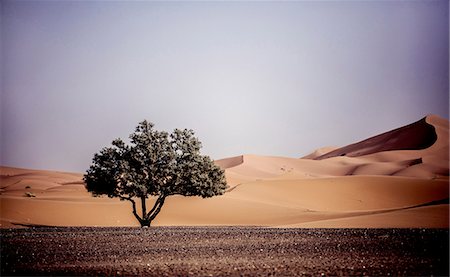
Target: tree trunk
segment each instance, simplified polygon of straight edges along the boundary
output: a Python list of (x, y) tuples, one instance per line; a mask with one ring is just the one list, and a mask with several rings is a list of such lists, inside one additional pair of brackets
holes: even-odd
[(159, 213), (164, 203), (167, 196), (163, 194), (159, 196), (154, 205), (152, 209), (147, 213), (146, 208), (146, 197), (141, 197), (142, 218), (137, 212), (135, 200), (130, 197), (126, 197), (120, 198), (123, 200), (127, 200), (131, 202), (132, 204), (132, 212), (135, 217), (138, 221), (140, 223), (141, 227), (150, 227), (151, 223), (154, 219)]
[(148, 227), (150, 227), (151, 222), (152, 221), (148, 220), (143, 219), (145, 220), (140, 220), (140, 222), (141, 228)]
[(142, 219), (145, 219), (147, 214), (146, 207), (146, 197), (144, 196), (142, 196), (141, 199), (142, 216)]
[(150, 227), (150, 220), (147, 219), (146, 202), (146, 197), (142, 196), (141, 199), (142, 218), (139, 222), (140, 222), (142, 228), (143, 227)]
[(136, 207), (135, 202), (130, 198), (126, 200), (128, 200), (132, 202), (133, 206), (133, 213), (136, 218), (139, 222), (142, 228), (143, 227), (150, 227), (151, 223), (154, 219), (159, 213), (165, 201), (166, 196), (164, 195), (160, 195), (156, 201), (152, 209), (147, 213), (146, 208), (146, 197), (141, 197), (141, 199), (142, 217), (139, 216), (136, 211)]

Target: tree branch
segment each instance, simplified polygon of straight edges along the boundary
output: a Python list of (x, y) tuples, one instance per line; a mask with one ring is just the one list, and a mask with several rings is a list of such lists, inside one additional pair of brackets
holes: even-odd
[(127, 200), (131, 202), (132, 204), (133, 214), (140, 223), (144, 220), (138, 215), (136, 208), (136, 204), (134, 200), (130, 197), (120, 197), (120, 199), (125, 200)]
[(163, 196), (159, 202), (159, 204), (156, 210), (154, 211), (149, 220), (152, 221), (159, 213), (163, 205), (165, 200), (165, 196)]
[(147, 213), (145, 218), (147, 218), (148, 219), (157, 208), (159, 205), (162, 199), (163, 200), (166, 196), (163, 194), (161, 194), (156, 201), (154, 205), (151, 210)]
[(145, 196), (141, 196), (141, 202), (142, 214), (142, 218), (145, 219), (147, 214), (146, 209), (146, 198)]

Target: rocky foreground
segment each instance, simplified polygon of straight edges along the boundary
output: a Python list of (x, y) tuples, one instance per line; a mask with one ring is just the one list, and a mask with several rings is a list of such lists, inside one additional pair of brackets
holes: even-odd
[(1, 229), (1, 276), (16, 275), (105, 275), (113, 276), (130, 275), (160, 276), (185, 275), (205, 276), (228, 275), (254, 276), (269, 275), (293, 276), (298, 275), (396, 275), (421, 276), (428, 275), (449, 276), (449, 229), (279, 229), (252, 227), (153, 227), (148, 229), (134, 228), (43, 228)]

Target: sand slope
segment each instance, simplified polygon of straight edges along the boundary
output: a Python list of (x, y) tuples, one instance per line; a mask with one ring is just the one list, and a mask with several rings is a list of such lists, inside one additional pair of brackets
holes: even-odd
[[(346, 227), (370, 228), (395, 227), (437, 227), (448, 228), (449, 208), (449, 171), (448, 120), (433, 116), (428, 116), (418, 122), (342, 148), (322, 148), (301, 159), (251, 155), (244, 155), (216, 161), (225, 170), (230, 189), (224, 195), (208, 199), (177, 196), (169, 197), (154, 225), (247, 225), (293, 227), (327, 227), (331, 228)], [(81, 174), (0, 167), (0, 223), (2, 227), (35, 224), (39, 225), (76, 226), (138, 226), (132, 214), (130, 203), (108, 198), (94, 198), (85, 190)], [(149, 199), (149, 204), (155, 200)]]

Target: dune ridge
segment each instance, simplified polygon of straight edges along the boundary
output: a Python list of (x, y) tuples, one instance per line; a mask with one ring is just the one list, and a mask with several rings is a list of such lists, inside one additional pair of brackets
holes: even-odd
[(435, 127), (427, 122), (427, 117), (426, 117), (416, 122), (411, 124), (367, 139), (360, 142), (343, 147), (330, 152), (315, 158), (316, 160), (320, 160), (340, 156), (357, 157), (385, 151), (402, 150), (419, 150), (428, 148), (436, 142), (437, 138)]
[[(250, 225), (276, 227), (367, 228), (413, 228), (449, 228), (449, 121), (438, 116), (430, 115), (414, 123), (344, 147), (321, 148), (300, 159), (273, 156), (243, 155), (215, 161), (217, 165), (224, 169), (230, 189), (222, 196), (207, 199), (177, 196), (169, 197), (154, 225)], [(70, 173), (0, 167), (0, 227), (40, 225), (55, 226), (138, 226), (131, 212), (130, 203), (104, 197), (94, 198), (86, 190), (80, 173)], [(148, 199), (149, 205), (156, 199)]]

